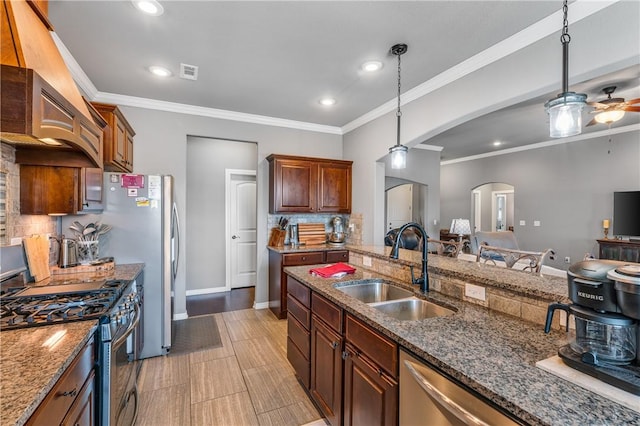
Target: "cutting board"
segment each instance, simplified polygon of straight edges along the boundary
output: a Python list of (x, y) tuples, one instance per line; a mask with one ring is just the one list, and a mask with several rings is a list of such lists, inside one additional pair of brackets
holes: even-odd
[(325, 225), (322, 223), (298, 223), (298, 240), (300, 244), (311, 245), (322, 245), (326, 243), (327, 238), (325, 229)]
[(30, 274), (34, 277), (35, 281), (37, 282), (50, 277), (49, 258), (49, 240), (47, 236), (43, 235), (36, 235), (23, 238), (23, 244), (25, 251), (28, 266)]

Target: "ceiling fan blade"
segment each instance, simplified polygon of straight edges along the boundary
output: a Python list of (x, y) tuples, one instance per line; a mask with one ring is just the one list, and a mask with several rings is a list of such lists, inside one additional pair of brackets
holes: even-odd
[(640, 103), (640, 98), (636, 98), (636, 99), (629, 100), (626, 104), (631, 105)]
[(595, 118), (590, 121), (590, 122), (585, 125), (585, 127), (588, 127), (594, 125), (599, 123), (595, 120)]
[(604, 109), (608, 107), (608, 106), (609, 105), (598, 102), (587, 102), (587, 105), (592, 106), (598, 108)]
[(627, 111), (636, 112), (640, 112), (640, 106), (627, 106), (623, 108), (622, 109), (622, 110)]

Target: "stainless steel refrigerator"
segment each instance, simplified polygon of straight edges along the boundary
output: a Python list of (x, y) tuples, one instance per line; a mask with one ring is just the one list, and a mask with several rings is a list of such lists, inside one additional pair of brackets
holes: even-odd
[[(144, 343), (140, 358), (145, 358), (167, 354), (171, 346), (171, 325), (173, 314), (172, 295), (179, 257), (179, 232), (177, 210), (173, 196), (173, 177), (169, 175), (144, 175), (113, 173), (104, 173), (103, 199), (104, 209), (102, 215), (86, 215), (79, 219), (81, 223), (94, 219), (111, 226), (111, 230), (100, 238), (100, 257), (113, 256), (117, 265), (144, 262), (144, 293), (143, 316)], [(78, 220), (78, 216), (66, 220)]]

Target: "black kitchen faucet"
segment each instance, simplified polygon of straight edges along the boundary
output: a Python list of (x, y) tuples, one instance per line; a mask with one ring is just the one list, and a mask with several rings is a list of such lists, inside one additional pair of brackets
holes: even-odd
[(410, 266), (412, 283), (415, 284), (420, 284), (420, 290), (423, 292), (429, 292), (429, 284), (427, 268), (427, 256), (428, 252), (427, 247), (427, 243), (428, 237), (423, 227), (419, 223), (411, 222), (402, 226), (397, 233), (395, 241), (390, 254), (390, 258), (398, 259), (399, 243), (403, 232), (408, 228), (415, 228), (420, 231), (422, 238), (422, 273), (421, 277), (417, 278), (414, 277), (413, 266)]

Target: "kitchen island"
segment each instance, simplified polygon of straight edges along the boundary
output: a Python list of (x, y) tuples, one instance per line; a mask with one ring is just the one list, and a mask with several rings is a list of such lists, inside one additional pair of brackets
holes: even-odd
[[(298, 266), (284, 268), (286, 273), (400, 345), (527, 424), (546, 425), (640, 424), (640, 413), (634, 411), (537, 368), (535, 362), (556, 355), (558, 348), (568, 343), (570, 335), (557, 329), (546, 335), (541, 324), (523, 319), (521, 315), (507, 315), (508, 306), (497, 309), (488, 308), (489, 301), (475, 303), (458, 294), (448, 295), (435, 291), (419, 296), (435, 303), (454, 308), (457, 312), (451, 316), (412, 321), (399, 321), (362, 302), (346, 295), (334, 287), (355, 280), (382, 277), (405, 287), (410, 287), (405, 266), (419, 265), (420, 253), (401, 250), (399, 261), (388, 261), (389, 247), (348, 247), (357, 272), (339, 279), (327, 279), (311, 276), (308, 270), (314, 266)], [(540, 308), (545, 307), (548, 301), (567, 300), (567, 281), (556, 277), (544, 277), (507, 269), (437, 256), (429, 257), (433, 288), (453, 288), (443, 284), (448, 278), (479, 284), (514, 295), (514, 304), (521, 303), (519, 299), (540, 299)], [(363, 267), (360, 256), (369, 257), (366, 262), (379, 260), (390, 263), (379, 265), (376, 271)], [(502, 300), (498, 305), (509, 305), (508, 301)], [(413, 286), (414, 291), (419, 292), (417, 286)]]
[[(94, 320), (86, 320), (54, 325), (32, 327), (10, 330), (3, 330), (0, 334), (0, 425), (21, 425), (25, 424), (84, 347), (94, 336), (98, 323)], [(130, 281), (136, 278), (144, 268), (144, 264), (129, 264), (125, 265), (117, 265), (114, 270), (106, 273), (88, 273), (55, 275), (36, 284), (39, 286), (60, 284), (67, 280), (117, 279)]]

